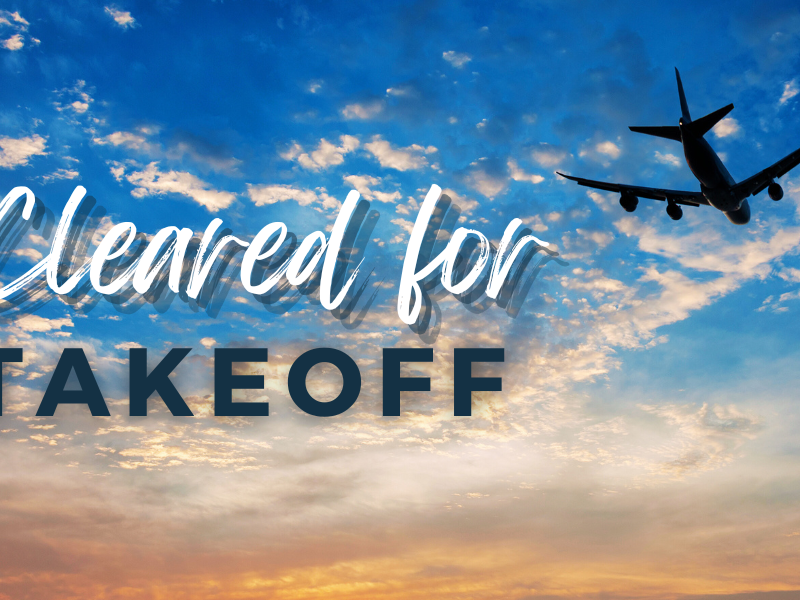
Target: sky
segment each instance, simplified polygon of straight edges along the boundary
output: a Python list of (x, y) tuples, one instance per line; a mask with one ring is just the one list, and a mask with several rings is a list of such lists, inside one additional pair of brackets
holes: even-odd
[[(751, 198), (752, 221), (736, 227), (712, 207), (685, 207), (682, 221), (670, 221), (661, 202), (643, 199), (634, 213), (623, 212), (617, 195), (589, 190), (557, 177), (556, 170), (592, 179), (695, 191), (698, 187), (676, 142), (631, 133), (629, 125), (675, 125), (680, 114), (674, 69), (679, 67), (693, 117), (733, 102), (736, 108), (705, 136), (738, 182), (800, 147), (800, 10), (795, 2), (345, 2), (4, 2), (0, 7), (0, 192), (27, 185), (45, 210), (37, 223), (0, 225), (0, 283), (7, 285), (48, 254), (56, 222), (76, 185), (93, 197), (77, 249), (89, 256), (114, 224), (132, 221), (146, 237), (171, 224), (201, 234), (213, 218), (245, 241), (271, 222), (282, 221), (298, 239), (331, 229), (347, 193), (357, 189), (368, 208), (357, 286), (366, 290), (349, 316), (322, 308), (317, 294), (290, 290), (277, 305), (246, 292), (239, 279), (240, 251), (230, 261), (212, 298), (56, 295), (40, 285), (19, 301), (0, 303), (2, 348), (23, 348), (25, 361), (3, 366), (3, 412), (0, 423), (0, 599), (453, 598), (705, 598), (800, 599), (800, 417), (797, 402), (800, 323), (800, 174), (783, 176), (784, 199)], [(424, 331), (403, 324), (396, 309), (401, 269), (416, 213), (433, 183), (449, 195), (457, 225), (479, 230), (496, 246), (514, 217), (551, 246), (528, 266), (535, 279), (515, 311), (494, 302), (465, 303), (447, 292), (432, 297), (435, 325)], [(359, 365), (363, 383), (357, 403), (340, 417), (316, 418), (297, 409), (287, 391), (288, 370), (299, 355), (318, 346), (343, 350)], [(171, 379), (196, 416), (174, 417), (154, 395), (147, 417), (128, 417), (129, 349), (148, 347), (151, 368), (173, 347), (192, 348)], [(214, 417), (214, 348), (269, 348), (269, 363), (240, 364), (236, 372), (264, 375), (264, 390), (235, 391), (238, 401), (270, 401), (269, 417)], [(112, 416), (92, 418), (86, 405), (60, 405), (53, 417), (34, 417), (62, 350), (83, 347)], [(475, 392), (471, 417), (453, 416), (453, 349), (468, 347), (505, 348), (505, 363), (474, 366), (475, 376), (502, 376), (503, 392)], [(382, 348), (434, 348), (434, 363), (403, 366), (403, 374), (431, 377), (431, 392), (403, 392), (400, 417), (382, 417)], [(318, 398), (334, 398), (343, 383), (335, 368), (319, 365), (308, 374), (308, 390)]]

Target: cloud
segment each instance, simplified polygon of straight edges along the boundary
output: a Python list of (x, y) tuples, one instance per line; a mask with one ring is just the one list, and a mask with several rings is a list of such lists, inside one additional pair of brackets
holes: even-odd
[(608, 165), (608, 159), (614, 160), (618, 159), (621, 154), (621, 150), (616, 144), (611, 141), (601, 141), (601, 142), (588, 146), (583, 147), (578, 154), (582, 158), (588, 158)]
[(796, 79), (790, 80), (792, 81), (785, 82), (783, 92), (779, 100), (779, 104), (783, 105), (796, 96), (800, 91), (800, 87), (799, 87)]
[(656, 150), (655, 155), (656, 161), (663, 164), (666, 164), (673, 167), (679, 167), (681, 164), (681, 160), (676, 156), (670, 153), (662, 153)]
[(376, 116), (382, 112), (384, 108), (383, 102), (379, 100), (362, 103), (354, 103), (346, 105), (341, 111), (342, 116), (347, 120), (367, 120)]
[(214, 338), (210, 337), (205, 337), (200, 340), (200, 344), (205, 348), (208, 349), (212, 348), (217, 345), (217, 341)]
[(387, 168), (391, 168), (400, 171), (414, 170), (421, 169), (429, 165), (425, 155), (437, 152), (436, 148), (432, 146), (425, 147), (415, 144), (404, 148), (394, 147), (387, 141), (378, 136), (374, 136), (371, 142), (364, 145), (364, 148), (376, 158), (382, 167)]
[(506, 189), (509, 178), (507, 162), (503, 162), (495, 158), (482, 158), (471, 163), (463, 177), (464, 183), (488, 198), (492, 199), (501, 193)]
[(256, 206), (264, 206), (292, 200), (296, 202), (301, 206), (318, 205), (314, 208), (334, 209), (339, 207), (342, 203), (326, 193), (325, 188), (319, 188), (315, 190), (296, 188), (292, 186), (279, 184), (271, 185), (257, 185), (247, 184), (248, 195)]
[(595, 146), (595, 150), (599, 153), (608, 156), (613, 159), (617, 159), (620, 155), (621, 151), (617, 145), (610, 141), (606, 141), (599, 143)]
[(137, 27), (138, 25), (130, 12), (121, 10), (113, 6), (106, 6), (104, 9), (106, 14), (108, 14), (120, 28), (125, 29)]
[(731, 136), (736, 134), (741, 130), (737, 120), (731, 117), (727, 117), (715, 125), (712, 131), (717, 138), (722, 138)]
[(513, 159), (508, 159), (507, 164), (511, 178), (515, 181), (526, 181), (535, 184), (541, 183), (545, 178), (537, 174), (529, 174), (524, 172)]
[(91, 89), (87, 91), (85, 80), (77, 80), (75, 84), (71, 87), (61, 89), (56, 92), (60, 99), (67, 97), (66, 103), (59, 102), (53, 103), (58, 112), (70, 111), (81, 115), (87, 112), (92, 102), (94, 102), (89, 93)]
[(549, 168), (556, 167), (567, 159), (568, 154), (564, 149), (544, 143), (541, 143), (531, 151), (531, 158), (542, 167)]
[(60, 180), (70, 180), (79, 177), (79, 173), (77, 170), (71, 169), (60, 168), (55, 171), (51, 173), (40, 177), (43, 183), (49, 183), (53, 181)]
[[(209, 184), (189, 172), (171, 171), (165, 172), (159, 171), (157, 162), (152, 162), (142, 170), (134, 171), (124, 176), (128, 182), (135, 186), (131, 193), (134, 197), (141, 198), (149, 196), (162, 196), (168, 193), (179, 194), (190, 198), (211, 212), (216, 212), (229, 206), (235, 199), (235, 194), (229, 192), (212, 189)], [(117, 178), (122, 176), (119, 170), (122, 165), (116, 162), (112, 167), (112, 172)]]
[(118, 350), (123, 350), (127, 351), (133, 348), (139, 349), (144, 347), (140, 343), (132, 341), (125, 342), (119, 343), (114, 345), (114, 348)]
[(367, 200), (375, 200), (386, 203), (392, 203), (402, 198), (402, 194), (398, 191), (390, 192), (379, 191), (371, 189), (374, 186), (381, 185), (382, 179), (377, 177), (358, 175), (349, 175), (342, 178), (361, 194), (362, 197)]
[(157, 153), (158, 147), (150, 143), (142, 132), (137, 133), (125, 131), (117, 131), (105, 136), (92, 138), (93, 143), (100, 145), (112, 145), (116, 147), (120, 146), (151, 154)]
[(16, 51), (21, 49), (24, 45), (23, 38), (21, 34), (15, 34), (9, 38), (0, 42), (0, 45), (6, 49), (12, 51)]
[(0, 137), (0, 168), (12, 168), (27, 165), (30, 157), (40, 155), (45, 155), (46, 139), (38, 134), (32, 136), (20, 138)]
[(340, 138), (340, 145), (336, 146), (325, 139), (321, 139), (316, 149), (310, 153), (303, 152), (302, 148), (299, 144), (295, 143), (286, 151), (279, 155), (285, 160), (295, 161), (308, 170), (319, 171), (344, 163), (344, 155), (358, 148), (360, 144), (358, 138), (350, 135), (342, 135)]
[(471, 56), (465, 53), (461, 53), (453, 51), (445, 51), (442, 56), (444, 60), (445, 60), (453, 66), (460, 69), (464, 67), (468, 63), (472, 60)]
[[(25, 35), (29, 26), (29, 22), (21, 16), (19, 12), (12, 12), (4, 10), (0, 10), (0, 27), (10, 27), (16, 32), (7, 39), (0, 41), (0, 46), (12, 52), (20, 50), (25, 46)], [(41, 43), (38, 39), (31, 37), (30, 40), (34, 45)]]
[(14, 321), (14, 325), (26, 333), (46, 333), (59, 330), (63, 327), (74, 327), (74, 324), (70, 317), (56, 318), (49, 319), (35, 314), (30, 314), (19, 317)]

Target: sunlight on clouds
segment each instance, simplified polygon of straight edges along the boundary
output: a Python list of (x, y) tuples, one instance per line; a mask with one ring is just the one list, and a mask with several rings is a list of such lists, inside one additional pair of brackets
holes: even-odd
[[(125, 179), (135, 187), (130, 194), (137, 198), (143, 198), (151, 196), (163, 196), (169, 193), (182, 195), (190, 198), (213, 213), (229, 207), (236, 198), (235, 194), (229, 192), (214, 190), (209, 184), (188, 172), (173, 171), (163, 172), (158, 169), (158, 162), (152, 162), (141, 170), (133, 170), (125, 175)], [(112, 166), (112, 173), (121, 177), (125, 167), (118, 163)]]
[(301, 206), (312, 206), (319, 210), (323, 209), (330, 210), (336, 209), (341, 206), (341, 202), (328, 194), (324, 188), (319, 188), (315, 190), (296, 188), (289, 185), (255, 185), (247, 183), (247, 194), (257, 207), (293, 200)]
[(132, 17), (130, 12), (121, 10), (114, 6), (106, 6), (104, 9), (106, 14), (109, 15), (120, 28), (125, 29), (137, 27), (136, 20)]
[(4, 168), (11, 169), (19, 166), (23, 166), (27, 165), (30, 158), (34, 156), (42, 156), (48, 153), (44, 151), (46, 147), (46, 138), (34, 133), (32, 136), (19, 138), (4, 137), (0, 137), (0, 168)]
[(718, 138), (724, 138), (734, 136), (740, 132), (740, 126), (737, 120), (731, 117), (726, 117), (717, 123), (712, 130), (713, 134)]
[(379, 100), (363, 103), (354, 103), (346, 105), (341, 111), (341, 116), (347, 120), (367, 120), (376, 116), (382, 112), (384, 108), (383, 102)]
[(779, 104), (783, 105), (796, 96), (800, 93), (800, 87), (799, 87), (796, 79), (792, 80), (784, 83), (784, 88), (781, 96), (779, 100)]
[(472, 60), (471, 56), (465, 53), (460, 53), (452, 50), (450, 51), (445, 51), (442, 55), (443, 59), (455, 67), (461, 69), (468, 63)]
[(336, 146), (325, 139), (321, 139), (317, 148), (310, 153), (306, 153), (298, 143), (294, 143), (289, 149), (279, 155), (286, 161), (296, 161), (305, 168), (314, 171), (324, 170), (330, 167), (339, 165), (344, 162), (344, 155), (357, 149), (361, 143), (356, 137), (349, 135), (341, 135), (340, 140), (340, 145)]
[(384, 140), (379, 136), (374, 136), (371, 142), (364, 144), (364, 148), (376, 158), (382, 167), (394, 169), (400, 171), (417, 170), (428, 166), (428, 162), (425, 156), (437, 152), (437, 148), (430, 146), (426, 147), (416, 144), (403, 148), (392, 146), (388, 141)]

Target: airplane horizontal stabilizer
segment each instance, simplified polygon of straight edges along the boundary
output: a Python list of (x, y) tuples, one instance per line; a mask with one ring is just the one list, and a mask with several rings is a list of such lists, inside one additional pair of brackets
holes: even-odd
[(691, 122), (688, 127), (693, 134), (698, 137), (701, 137), (710, 130), (734, 108), (734, 104), (730, 104), (705, 116)]
[(651, 127), (643, 126), (645, 127), (632, 126), (628, 128), (632, 131), (648, 135), (670, 139), (677, 141), (682, 141), (679, 127), (675, 126), (655, 126)]

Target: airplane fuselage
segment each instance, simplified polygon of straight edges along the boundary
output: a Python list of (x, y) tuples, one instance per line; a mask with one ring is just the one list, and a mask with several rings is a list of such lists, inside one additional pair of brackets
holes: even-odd
[(691, 134), (681, 118), (679, 125), (686, 162), (693, 174), (700, 183), (703, 195), (710, 205), (725, 213), (732, 222), (739, 224), (748, 223), (750, 214), (749, 206), (746, 200), (738, 197), (732, 190), (736, 183), (720, 159), (706, 139)]

